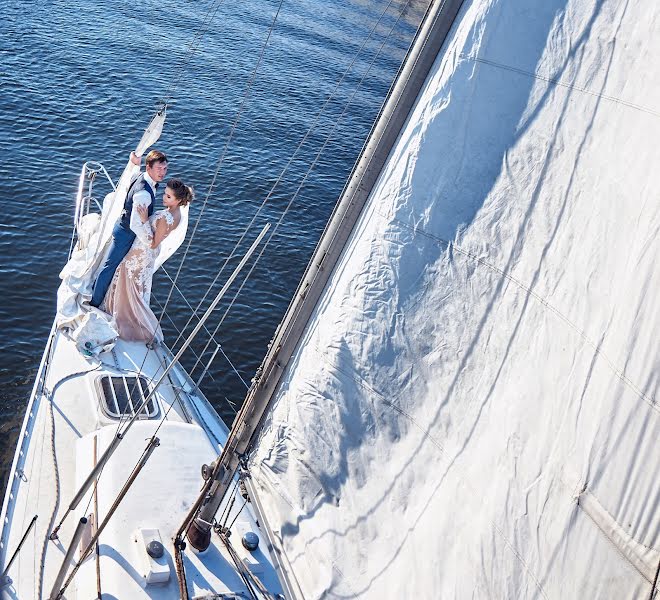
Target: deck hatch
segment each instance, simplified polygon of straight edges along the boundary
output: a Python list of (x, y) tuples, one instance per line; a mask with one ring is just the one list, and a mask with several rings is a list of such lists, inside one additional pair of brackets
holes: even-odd
[[(144, 400), (149, 393), (149, 385), (145, 377), (107, 376), (100, 377), (101, 400), (103, 411), (112, 418), (119, 418), (123, 415), (134, 415), (136, 406)], [(141, 418), (155, 418), (158, 414), (158, 408), (154, 398), (151, 398), (141, 413)]]

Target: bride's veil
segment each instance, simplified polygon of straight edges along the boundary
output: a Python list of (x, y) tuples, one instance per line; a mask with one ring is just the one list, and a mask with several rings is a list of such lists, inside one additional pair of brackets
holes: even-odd
[(154, 271), (160, 268), (165, 261), (176, 251), (184, 240), (186, 235), (188, 224), (189, 205), (180, 207), (180, 211), (181, 219), (179, 225), (160, 243), (160, 250), (154, 265)]

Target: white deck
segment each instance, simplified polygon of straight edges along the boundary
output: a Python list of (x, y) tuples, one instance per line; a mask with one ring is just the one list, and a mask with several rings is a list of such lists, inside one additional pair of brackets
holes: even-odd
[[(193, 387), (186, 374), (177, 366), (158, 389), (159, 416), (137, 421), (101, 473), (95, 499), (91, 490), (70, 515), (59, 532), (59, 542), (44, 541), (65, 513), (73, 497), (96, 461), (117, 433), (118, 420), (108, 417), (101, 407), (99, 379), (103, 374), (134, 373), (139, 369), (146, 378), (157, 382), (166, 360), (166, 350), (148, 350), (143, 344), (119, 342), (113, 354), (102, 354), (103, 363), (83, 358), (65, 336), (57, 332), (53, 338), (53, 348), (45, 379), (45, 392), (36, 384), (11, 472), (9, 489), (3, 505), (0, 545), (0, 565), (8, 562), (34, 515), (39, 517), (8, 574), (13, 583), (3, 590), (3, 598), (47, 598), (78, 520), (85, 515), (100, 524), (157, 428), (160, 443), (101, 535), (98, 548), (102, 598), (180, 598), (173, 558), (172, 538), (196, 498), (202, 483), (200, 466), (214, 460), (226, 438), (227, 429), (204, 398), (190, 393)], [(248, 593), (219, 537), (214, 534), (211, 547), (200, 556), (186, 549), (185, 564), (190, 598), (217, 593)], [(231, 540), (237, 551), (273, 594), (281, 591), (276, 575), (265, 552), (267, 544), (246, 506), (234, 524)], [(143, 544), (136, 543), (134, 533), (141, 528), (157, 529), (165, 548), (165, 559), (170, 571), (169, 582), (146, 584)], [(67, 599), (97, 597), (97, 562), (94, 554), (83, 564), (66, 593)], [(243, 533), (251, 530), (261, 536), (259, 549), (250, 555), (239, 543)], [(244, 500), (239, 496), (234, 505), (232, 516), (240, 510)]]

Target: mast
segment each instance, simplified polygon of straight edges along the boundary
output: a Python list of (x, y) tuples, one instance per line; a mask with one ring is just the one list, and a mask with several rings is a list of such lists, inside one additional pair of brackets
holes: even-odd
[(259, 369), (221, 455), (214, 463), (199, 498), (177, 534), (177, 542), (181, 542), (183, 534), (187, 530), (190, 542), (197, 550), (205, 550), (210, 542), (213, 519), (232, 481), (241, 459), (249, 449), (283, 373), (301, 337), (334, 268), (390, 153), (411, 111), (464, 0), (433, 0), (430, 5), (372, 130), (311, 260), (296, 293)]

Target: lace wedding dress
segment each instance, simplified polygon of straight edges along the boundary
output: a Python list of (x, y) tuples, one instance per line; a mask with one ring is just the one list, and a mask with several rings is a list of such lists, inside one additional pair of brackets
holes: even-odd
[(173, 217), (169, 211), (161, 210), (154, 214), (141, 228), (131, 248), (117, 269), (103, 303), (100, 308), (111, 315), (120, 338), (129, 341), (162, 342), (163, 336), (158, 320), (150, 308), (150, 300), (153, 274), (160, 249), (160, 244), (155, 248), (151, 248), (158, 221), (164, 218), (166, 227), (165, 238), (176, 228)]

